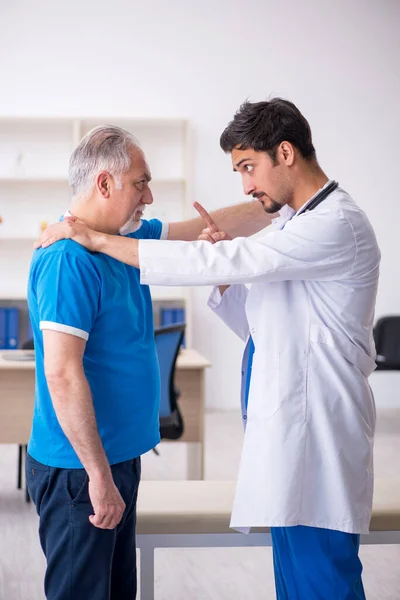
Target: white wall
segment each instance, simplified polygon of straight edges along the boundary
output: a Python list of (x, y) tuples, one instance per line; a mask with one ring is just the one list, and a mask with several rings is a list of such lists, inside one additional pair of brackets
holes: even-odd
[[(297, 103), (311, 123), (318, 155), (325, 170), (351, 192), (371, 218), (377, 232), (382, 251), (382, 274), (376, 314), (400, 312), (399, 237), (400, 200), (398, 191), (400, 112), (400, 3), (395, 0), (310, 1), (230, 0), (158, 0), (137, 2), (125, 0), (64, 2), (15, 0), (0, 7), (0, 115), (51, 116), (97, 115), (134, 116), (185, 116), (192, 122), (195, 150), (194, 197), (211, 209), (241, 200), (240, 181), (231, 172), (228, 158), (219, 149), (218, 136), (244, 98), (260, 100), (271, 94), (283, 95)], [(230, 408), (237, 406), (241, 343), (221, 325), (205, 306), (207, 290), (199, 288), (195, 294), (195, 346), (214, 362), (208, 378), (208, 403), (210, 407)]]

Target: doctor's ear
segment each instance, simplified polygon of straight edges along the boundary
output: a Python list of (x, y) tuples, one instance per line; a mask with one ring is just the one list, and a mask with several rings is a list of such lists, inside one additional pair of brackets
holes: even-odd
[(291, 143), (284, 141), (279, 146), (277, 152), (278, 158), (279, 156), (280, 162), (286, 163), (286, 166), (292, 166), (294, 162), (295, 156), (295, 151), (293, 146)]

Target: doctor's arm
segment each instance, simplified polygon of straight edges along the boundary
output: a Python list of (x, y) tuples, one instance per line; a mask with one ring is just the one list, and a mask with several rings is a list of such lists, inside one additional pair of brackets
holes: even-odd
[[(210, 217), (220, 231), (225, 232), (230, 238), (243, 237), (247, 237), (257, 233), (271, 224), (272, 220), (276, 215), (269, 215), (263, 209), (259, 201), (255, 200), (228, 207), (222, 208), (211, 212)], [(168, 240), (193, 241), (197, 240), (201, 234), (204, 227), (204, 222), (202, 216), (193, 219), (169, 224)], [(194, 203), (195, 208), (201, 213), (202, 207), (198, 203)]]
[(245, 308), (248, 292), (246, 285), (232, 285), (224, 287), (222, 294), (221, 287), (214, 287), (208, 301), (208, 306), (224, 323), (230, 329), (240, 338), (244, 341), (247, 341), (249, 334), (249, 326)]
[[(222, 285), (214, 287), (208, 301), (208, 305), (215, 314), (239, 337), (244, 341), (247, 341), (249, 334), (249, 326), (246, 311), (246, 303), (248, 292), (247, 287), (243, 284), (238, 285)], [(196, 207), (205, 223), (206, 227), (202, 232), (198, 239), (214, 244), (227, 237), (225, 233), (220, 231), (211, 217), (203, 207), (198, 206)]]
[(140, 266), (142, 283), (158, 285), (223, 285), (245, 283), (261, 283), (294, 280), (333, 280), (345, 277), (351, 273), (357, 257), (357, 243), (351, 223), (342, 215), (328, 211), (321, 211), (297, 217), (290, 222), (283, 231), (276, 231), (265, 234), (262, 238), (254, 239), (238, 238), (231, 241), (223, 241), (213, 245), (202, 241), (189, 243), (175, 242), (160, 242), (160, 247), (150, 240), (141, 240), (138, 245), (136, 260), (136, 266)]
[[(168, 286), (219, 285), (281, 281), (295, 279), (335, 279), (351, 271), (356, 257), (356, 242), (351, 224), (342, 216), (321, 211), (297, 217), (290, 222), (283, 231), (271, 232), (258, 239), (237, 238), (231, 241), (222, 241), (213, 245), (205, 241), (187, 242), (132, 239), (95, 232), (78, 223), (66, 224), (66, 229), (72, 227), (70, 231), (63, 232), (62, 238), (69, 237), (93, 251), (102, 252), (141, 270), (141, 283)], [(51, 225), (46, 231), (47, 239), (40, 238), (39, 244), (45, 246), (52, 244)]]

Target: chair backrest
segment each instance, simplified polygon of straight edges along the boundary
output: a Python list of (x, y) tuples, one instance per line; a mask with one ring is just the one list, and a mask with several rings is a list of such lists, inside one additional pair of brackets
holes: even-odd
[(387, 316), (379, 319), (374, 328), (374, 337), (377, 355), (377, 363), (378, 369), (396, 370), (400, 370), (400, 316)]
[(22, 343), (21, 348), (21, 349), (26, 350), (34, 350), (34, 341), (33, 339), (29, 339)]
[(160, 421), (162, 424), (162, 419), (170, 417), (178, 409), (177, 404), (177, 393), (174, 386), (174, 375), (176, 362), (185, 332), (185, 324), (166, 326), (155, 329), (155, 340), (159, 363), (161, 386), (160, 413)]

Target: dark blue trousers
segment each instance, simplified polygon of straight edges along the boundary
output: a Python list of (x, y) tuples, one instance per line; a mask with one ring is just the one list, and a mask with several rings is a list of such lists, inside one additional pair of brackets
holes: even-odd
[(47, 568), (45, 578), (45, 592), (47, 600), (135, 600), (137, 590), (135, 529), (136, 525), (136, 506), (138, 489), (140, 478), (140, 458), (113, 465), (111, 469), (115, 483), (126, 505), (123, 517), (119, 525), (113, 530), (105, 530), (94, 527), (88, 518), (93, 512), (88, 493), (88, 478), (84, 469), (64, 469), (49, 467), (38, 462), (28, 455), (26, 462), (26, 477), (29, 492), (39, 515), (39, 532), (41, 545), (47, 561)]
[(362, 565), (358, 556), (359, 544), (359, 535), (345, 533), (326, 529), (300, 526), (271, 528), (273, 548), (274, 566), (277, 600), (366, 600), (361, 577), (362, 571)]

